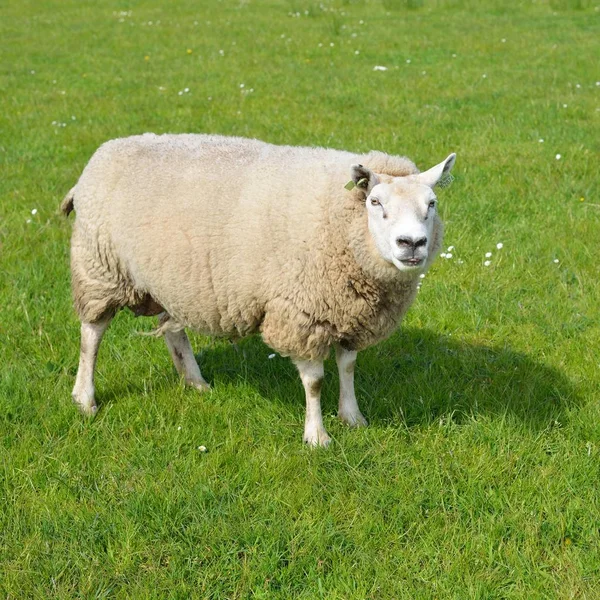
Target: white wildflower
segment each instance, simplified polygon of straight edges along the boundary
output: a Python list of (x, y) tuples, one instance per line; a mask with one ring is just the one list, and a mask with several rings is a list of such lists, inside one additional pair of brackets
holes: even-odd
[(490, 258), (492, 256), (492, 252), (486, 252), (485, 255), (486, 258)]
[(423, 277), (424, 279), (426, 275), (423, 273), (419, 275), (419, 278), (423, 279)]
[(388, 69), (387, 67), (379, 65), (375, 65), (373, 69), (375, 71), (387, 71)]
[(447, 250), (449, 252), (453, 251), (455, 247), (452, 245), (448, 247)]
[(560, 160), (561, 158), (561, 154), (556, 154), (555, 158), (557, 159), (555, 160)]
[(38, 211), (37, 212), (37, 208), (36, 210), (35, 208), (31, 210), (31, 214), (34, 215), (36, 215)]
[(540, 142), (538, 143), (543, 143), (544, 141), (543, 137), (542, 139), (541, 137), (538, 141)]
[(484, 266), (488, 267), (489, 265), (490, 267), (491, 262), (490, 260), (486, 260), (484, 263)]
[(452, 253), (447, 253), (445, 257), (447, 259), (451, 259), (453, 257)]
[(406, 59), (406, 63), (409, 64), (411, 63), (411, 59)]
[(197, 447), (197, 450), (203, 453), (207, 452), (207, 450), (206, 446), (202, 445), (201, 445)]
[(442, 258), (446, 258), (447, 254), (445, 253), (441, 253), (440, 256)]
[(560, 262), (558, 258), (556, 258), (552, 261), (556, 264), (558, 264)]
[(273, 353), (268, 355), (268, 359), (272, 359), (276, 357), (276, 355), (277, 354)]
[(496, 248), (498, 249), (502, 249), (503, 248), (503, 244), (504, 243), (500, 242), (496, 244)]

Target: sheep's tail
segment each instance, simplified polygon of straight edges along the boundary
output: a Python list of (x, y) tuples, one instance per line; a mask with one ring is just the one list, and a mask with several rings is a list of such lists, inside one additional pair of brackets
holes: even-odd
[(73, 211), (74, 207), (74, 202), (75, 190), (76, 186), (74, 186), (67, 194), (60, 205), (60, 209), (63, 214), (67, 216)]

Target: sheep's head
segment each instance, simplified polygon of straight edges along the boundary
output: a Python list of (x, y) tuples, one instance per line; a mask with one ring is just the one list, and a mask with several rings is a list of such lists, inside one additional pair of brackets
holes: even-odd
[(433, 189), (449, 172), (454, 164), (456, 155), (452, 154), (442, 162), (425, 172), (401, 177), (392, 177), (373, 173), (361, 165), (353, 165), (352, 170), (352, 179), (358, 188), (364, 192), (369, 230), (375, 245), (382, 258), (404, 272), (421, 271), (428, 265), (432, 258), (432, 245), (436, 230), (440, 222), (437, 213), (437, 198)]

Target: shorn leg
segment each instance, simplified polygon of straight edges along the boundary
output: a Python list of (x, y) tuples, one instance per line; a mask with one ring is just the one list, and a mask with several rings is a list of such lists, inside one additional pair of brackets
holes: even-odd
[(357, 352), (344, 350), (341, 346), (336, 346), (336, 359), (339, 375), (340, 391), (338, 415), (341, 420), (352, 427), (366, 426), (368, 424), (366, 419), (360, 412), (355, 394), (354, 383), (354, 371), (356, 362)]
[(165, 332), (164, 337), (171, 356), (178, 372), (184, 379), (186, 385), (193, 387), (201, 391), (205, 391), (210, 390), (210, 386), (204, 379), (194, 356), (193, 351), (188, 336), (184, 330), (174, 332), (170, 331)]
[(304, 435), (303, 439), (308, 445), (326, 447), (331, 440), (324, 427), (322, 417), (320, 398), (324, 372), (323, 361), (301, 360), (297, 360), (295, 363), (298, 369), (304, 388), (306, 396), (306, 411)]
[(79, 407), (82, 413), (86, 415), (92, 416), (96, 414), (97, 410), (94, 394), (94, 372), (99, 346), (104, 333), (113, 317), (113, 314), (93, 323), (82, 322), (81, 327), (81, 341), (79, 365), (75, 384), (72, 393), (73, 400)]

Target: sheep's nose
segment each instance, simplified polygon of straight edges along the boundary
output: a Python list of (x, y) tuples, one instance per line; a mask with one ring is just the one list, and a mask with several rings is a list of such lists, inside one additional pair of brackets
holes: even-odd
[(409, 237), (403, 236), (399, 236), (401, 237), (396, 238), (396, 242), (399, 247), (403, 248), (410, 248), (414, 250), (419, 247), (427, 245), (427, 238), (423, 237), (416, 239)]

